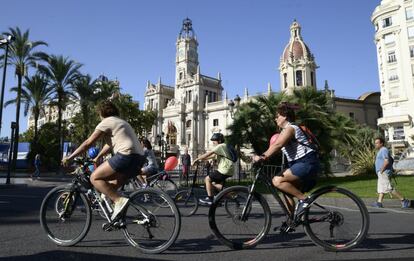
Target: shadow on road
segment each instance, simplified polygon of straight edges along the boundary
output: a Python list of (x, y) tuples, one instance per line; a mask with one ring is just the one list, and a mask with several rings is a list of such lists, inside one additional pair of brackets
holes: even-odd
[[(352, 252), (356, 252), (361, 251), (359, 252), (380, 251), (386, 251), (405, 250), (414, 249), (414, 234), (410, 233), (370, 233), (368, 238), (365, 239), (357, 249), (352, 250)], [(392, 245), (396, 245), (395, 247)], [(409, 259), (412, 260), (414, 259)]]
[(49, 252), (44, 252), (32, 255), (20, 256), (0, 257), (0, 261), (7, 260), (26, 261), (30, 261), (34, 260), (39, 261), (43, 261), (43, 260), (47, 261), (54, 260), (52, 261), (69, 260), (75, 260), (77, 261), (82, 260), (95, 261), (93, 260), (102, 261), (109, 260), (126, 261), (149, 260), (156, 261), (161, 259), (147, 257), (125, 257), (112, 255), (108, 255), (88, 253), (81, 253), (69, 251), (47, 251)]

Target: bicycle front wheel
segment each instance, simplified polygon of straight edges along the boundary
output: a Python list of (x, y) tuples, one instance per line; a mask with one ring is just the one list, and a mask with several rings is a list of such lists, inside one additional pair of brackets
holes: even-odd
[(195, 195), (191, 190), (187, 189), (187, 190), (180, 191), (175, 197), (174, 200), (177, 206), (180, 210), (181, 215), (187, 217), (192, 215), (195, 214), (199, 206), (198, 199)]
[(351, 192), (345, 189), (336, 187), (327, 187), (319, 190), (312, 195), (316, 195), (310, 206), (304, 213), (303, 219), (304, 225), (304, 230), (314, 243), (324, 248), (329, 251), (347, 251), (359, 245), (365, 238), (368, 232), (369, 226), (369, 215), (366, 207), (363, 201), (357, 196)]
[[(161, 253), (170, 247), (178, 237), (181, 225), (181, 219), (179, 211), (171, 198), (166, 193), (156, 189), (150, 188), (146, 188), (131, 194), (129, 204), (125, 213), (124, 221), (125, 223), (124, 234), (128, 242), (133, 246), (145, 253)], [(163, 202), (161, 207), (159, 202)]]
[[(234, 186), (226, 189), (219, 193), (210, 208), (209, 213), (209, 223), (210, 227), (220, 242), (228, 246), (233, 249), (251, 248), (257, 245), (265, 236), (268, 232), (271, 225), (271, 213), (268, 205), (263, 196), (257, 193), (252, 193), (250, 202), (248, 202), (249, 192), (248, 187)], [(244, 216), (241, 214), (245, 212)]]
[(41, 205), (40, 214), (40, 222), (49, 239), (53, 241), (55, 244), (63, 246), (71, 246), (81, 241), (87, 234), (91, 225), (91, 210), (86, 196), (78, 191), (72, 189), (66, 185), (53, 188), (45, 197)]

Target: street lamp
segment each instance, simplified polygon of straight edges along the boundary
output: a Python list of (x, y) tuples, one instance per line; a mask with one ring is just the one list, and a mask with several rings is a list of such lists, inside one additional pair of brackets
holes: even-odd
[[(236, 97), (234, 98), (234, 102), (232, 99), (228, 104), (228, 106), (230, 111), (230, 115), (233, 120), (234, 118), (234, 116), (240, 104), (241, 99), (238, 94)], [(240, 154), (241, 156), (240, 149), (240, 144), (238, 144), (237, 147), (238, 158), (237, 163), (237, 167), (238, 181), (240, 184), (241, 174), (241, 165)], [(236, 111), (235, 109), (236, 107)]]
[(228, 104), (229, 109), (231, 118), (233, 119), (234, 117), (233, 113), (234, 113), (235, 102), (234, 104), (233, 100), (230, 100), (230, 102)]
[(0, 46), (5, 45), (6, 45), (5, 50), (4, 60), (3, 71), (2, 85), (1, 89), (0, 108), (0, 132), (1, 134), (2, 120), (3, 107), (4, 99), (4, 94), (6, 75), (7, 68), (8, 52), (10, 43), (15, 39), (14, 36), (10, 35), (8, 35), (4, 38), (0, 38)]

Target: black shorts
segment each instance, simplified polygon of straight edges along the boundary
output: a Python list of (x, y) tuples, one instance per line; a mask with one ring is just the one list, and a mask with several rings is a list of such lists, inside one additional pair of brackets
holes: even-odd
[(143, 155), (137, 154), (124, 155), (119, 153), (118, 153), (111, 157), (108, 161), (109, 165), (117, 172), (125, 175), (129, 178), (136, 176), (140, 171), (142, 167), (145, 162), (145, 158)]
[(214, 171), (213, 172), (209, 174), (210, 179), (214, 182), (219, 183), (224, 183), (226, 179), (230, 177), (229, 175), (224, 175), (219, 172), (219, 171), (216, 170)]

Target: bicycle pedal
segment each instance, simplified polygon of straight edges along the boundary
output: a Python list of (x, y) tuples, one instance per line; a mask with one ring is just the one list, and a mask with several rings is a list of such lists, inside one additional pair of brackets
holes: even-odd
[(102, 229), (105, 231), (109, 232), (113, 230), (114, 229), (112, 224), (110, 223), (103, 223), (102, 225)]

